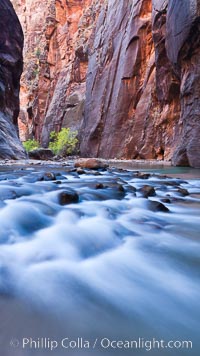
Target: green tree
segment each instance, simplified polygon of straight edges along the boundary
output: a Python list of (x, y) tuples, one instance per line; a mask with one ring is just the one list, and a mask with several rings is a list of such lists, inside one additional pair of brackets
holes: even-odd
[(57, 132), (53, 131), (50, 133), (50, 140), (49, 147), (53, 152), (53, 153), (57, 155), (57, 154), (68, 155), (72, 154), (75, 149), (78, 142), (77, 135), (77, 131), (73, 131), (68, 128), (62, 128), (60, 132), (56, 133)]
[(24, 149), (25, 147), (26, 152), (29, 152), (40, 147), (39, 142), (34, 139), (30, 139), (24, 142), (23, 143)]

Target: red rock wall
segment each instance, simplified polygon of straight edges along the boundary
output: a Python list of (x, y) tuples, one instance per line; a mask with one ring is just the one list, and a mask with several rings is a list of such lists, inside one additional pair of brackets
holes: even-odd
[[(179, 118), (179, 112), (180, 108), (178, 96), (178, 85), (171, 65), (166, 55), (165, 44), (166, 10), (165, 5), (155, 12), (151, 0), (135, 1), (129, 1), (123, 2), (119, 0), (114, 2), (108, 0), (108, 7), (104, 8), (96, 28), (93, 55), (90, 59), (89, 66), (89, 73), (87, 81), (87, 97), (85, 115), (82, 136), (86, 138), (81, 146), (82, 154), (107, 157), (149, 159), (156, 158), (171, 159), (174, 150), (176, 131), (176, 124)], [(99, 43), (103, 43), (102, 47), (98, 49)]]
[(43, 3), (36, 0), (11, 0), (24, 6), (24, 10), (18, 6), (18, 11), (25, 28), (26, 45), (25, 50), (25, 70), (22, 82), (22, 86), (20, 123), (24, 123), (23, 135), (27, 137), (32, 131), (45, 147), (48, 143), (50, 130), (70, 127), (79, 131), (81, 155), (109, 158), (165, 159), (172, 160), (173, 164), (200, 166), (196, 153), (199, 148), (199, 72), (199, 19), (200, 3), (196, 0), (157, 0), (100, 0), (85, 0), (79, 1), (49, 0)]
[(199, 145), (200, 133), (200, 122), (199, 118), (200, 104), (199, 76), (200, 72), (199, 54), (200, 22), (200, 1), (192, 0), (168, 0), (114, 1), (108, 0), (108, 6), (104, 6), (95, 30), (92, 54), (89, 61), (85, 113), (81, 136), (85, 138), (81, 143), (81, 155), (91, 156), (152, 159), (154, 158), (172, 160), (174, 165), (190, 165), (194, 167), (200, 167)]
[(86, 75), (88, 64), (88, 42), (102, 1), (92, 0), (73, 0), (69, 1), (63, 0), (50, 0), (43, 2), (39, 0), (12, 0), (23, 27), (25, 36), (24, 61), (24, 71), (21, 83), (21, 110), (19, 120), (22, 141), (29, 137), (33, 136), (45, 146), (48, 144), (49, 136), (50, 131), (54, 130), (58, 131), (63, 127), (70, 127), (73, 129), (79, 129), (82, 117), (85, 97), (85, 87)]

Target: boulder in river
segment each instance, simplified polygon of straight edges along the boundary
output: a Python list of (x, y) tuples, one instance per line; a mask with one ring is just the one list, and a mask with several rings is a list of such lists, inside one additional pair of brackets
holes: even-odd
[(149, 185), (144, 185), (143, 187), (139, 189), (139, 191), (142, 195), (144, 198), (148, 198), (150, 196), (155, 196), (156, 194), (154, 187), (153, 187)]
[(183, 188), (179, 187), (177, 191), (180, 195), (184, 196), (188, 196), (189, 194), (188, 190)]
[(170, 204), (171, 202), (172, 201), (168, 198), (163, 198), (160, 200), (164, 203)]
[(108, 167), (108, 164), (98, 159), (94, 158), (88, 158), (84, 159), (80, 159), (76, 161), (75, 162), (75, 167), (79, 167), (82, 168), (95, 170), (100, 169), (104, 169)]
[(80, 167), (79, 166), (76, 170), (76, 172), (80, 175), (87, 173)]
[(96, 184), (95, 188), (98, 189), (104, 189), (106, 187), (101, 183), (97, 183), (99, 184)]
[(60, 206), (61, 205), (67, 205), (73, 203), (77, 203), (79, 202), (79, 198), (78, 194), (74, 191), (70, 190), (66, 190), (61, 192), (60, 192), (58, 196)]
[(165, 205), (160, 202), (156, 201), (150, 201), (149, 199), (148, 204), (148, 206), (149, 210), (150, 210), (154, 212), (169, 212), (169, 210)]
[(152, 175), (150, 173), (138, 172), (137, 171), (134, 175), (135, 178), (146, 179), (147, 179)]
[(39, 148), (34, 150), (33, 150), (29, 152), (29, 158), (33, 159), (42, 160), (47, 160), (52, 159), (54, 155), (53, 154), (52, 150), (51, 150), (47, 148)]

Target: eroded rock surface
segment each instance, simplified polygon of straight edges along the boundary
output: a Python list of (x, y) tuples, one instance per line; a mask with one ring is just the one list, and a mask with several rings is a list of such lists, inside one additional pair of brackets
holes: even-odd
[(22, 82), (20, 124), (23, 140), (33, 134), (47, 147), (50, 130), (59, 130), (63, 127), (70, 127), (79, 131), (80, 151), (82, 156), (90, 157), (140, 159), (159, 159), (172, 160), (174, 165), (189, 165), (195, 167), (200, 167), (199, 145), (200, 133), (199, 115), (200, 109), (199, 99), (200, 95), (199, 83), (200, 69), (199, 43), (200, 33), (199, 26), (200, 3), (196, 0), (128, 0), (100, 0), (67, 1), (12, 0), (20, 17), (26, 35), (25, 58), (25, 70)]
[(190, 165), (194, 167), (200, 167), (199, 145), (200, 133), (199, 116), (200, 106), (199, 77), (200, 73), (199, 52), (199, 21), (200, 5), (199, 1), (187, 0), (181, 2), (177, 0), (167, 0), (139, 1), (108, 1), (108, 6), (103, 8), (95, 30), (92, 54), (89, 61), (89, 67), (87, 81), (86, 105), (83, 129), (81, 135), (84, 139), (81, 145), (81, 151), (83, 155), (107, 157), (151, 159), (155, 158), (172, 160), (174, 165)]
[(9, 0), (1, 0), (0, 5), (0, 158), (23, 158), (26, 156), (18, 138), (18, 132), (17, 121), (19, 110), (19, 86), (22, 69), (22, 58), (23, 38), (22, 29), (12, 6)]
[(24, 50), (25, 68), (21, 84), (21, 108), (19, 120), (21, 137), (23, 141), (34, 135), (45, 147), (48, 144), (50, 131), (54, 130), (58, 131), (63, 127), (69, 127), (75, 130), (79, 130), (84, 108), (86, 75), (88, 64), (88, 42), (92, 33), (93, 27), (101, 5), (101, 1), (87, 0), (80, 1), (74, 0), (67, 1), (63, 0), (58, 1), (52, 0), (48, 0), (44, 2), (39, 0), (12, 0), (23, 27), (26, 41)]
[(180, 3), (178, 0), (171, 0), (169, 3), (167, 18), (167, 36), (166, 43), (167, 53), (169, 58), (173, 64), (176, 73), (180, 81), (180, 98), (181, 108), (179, 124), (179, 135), (177, 138), (177, 146), (173, 155), (173, 164), (178, 165), (189, 165), (193, 167), (200, 167), (200, 121), (199, 117), (200, 109), (200, 88), (199, 84), (200, 80), (200, 0), (185, 0)]

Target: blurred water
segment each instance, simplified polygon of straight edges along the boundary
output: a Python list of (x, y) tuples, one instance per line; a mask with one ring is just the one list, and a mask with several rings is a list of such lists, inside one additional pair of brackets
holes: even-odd
[[(66, 178), (59, 184), (34, 180), (41, 172), (34, 171), (12, 172), (4, 171), (1, 176), (8, 174), (0, 183), (1, 208), (0, 213), (0, 313), (1, 317), (0, 344), (3, 356), (56, 355), (105, 355), (127, 354), (142, 355), (188, 355), (197, 356), (199, 351), (200, 301), (200, 238), (200, 198), (190, 195), (182, 198), (176, 190), (176, 185), (167, 185), (166, 182), (175, 182), (192, 194), (200, 195), (200, 179), (195, 178), (180, 182), (174, 178), (163, 181), (163, 177), (153, 176), (146, 181), (132, 177), (132, 172), (102, 172), (101, 176), (83, 175), (78, 178), (62, 171)], [(109, 338), (117, 340), (136, 340), (137, 338), (173, 340), (193, 340), (193, 350), (126, 350), (102, 349), (99, 344), (95, 349), (64, 349), (60, 347), (53, 351), (42, 349), (22, 349), (21, 342), (23, 337), (31, 338), (47, 338), (59, 340), (66, 337), (73, 339), (81, 337), (92, 342), (96, 339)], [(170, 197), (174, 199), (171, 204), (164, 204), (170, 209), (169, 213), (151, 211), (148, 207), (148, 201), (137, 194), (127, 193), (123, 198), (113, 189), (94, 190), (94, 182), (119, 182), (138, 188), (147, 183), (155, 187), (157, 194), (152, 200)], [(58, 200), (58, 193), (69, 187), (75, 189), (80, 197), (80, 203), (60, 206)], [(21, 344), (18, 348), (10, 347), (9, 343), (12, 338), (18, 338)]]

